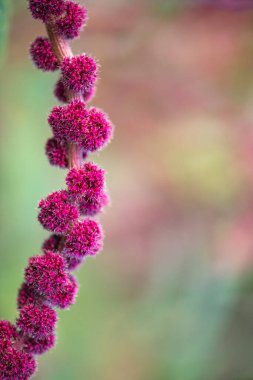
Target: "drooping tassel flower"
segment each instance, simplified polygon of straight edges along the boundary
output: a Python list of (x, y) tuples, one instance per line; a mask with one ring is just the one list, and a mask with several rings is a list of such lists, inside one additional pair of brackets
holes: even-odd
[(0, 321), (0, 380), (29, 380), (36, 370), (36, 362), (33, 356), (43, 354), (55, 346), (56, 336), (57, 308), (65, 309), (71, 306), (75, 301), (78, 290), (78, 282), (71, 272), (81, 266), (89, 256), (94, 256), (101, 251), (103, 244), (103, 231), (99, 221), (88, 218), (97, 215), (108, 202), (106, 190), (104, 170), (92, 162), (84, 162), (91, 153), (105, 147), (112, 137), (113, 126), (103, 111), (95, 108), (88, 108), (86, 103), (91, 100), (95, 93), (95, 88), (98, 72), (98, 66), (94, 59), (84, 54), (74, 57), (66, 40), (78, 37), (87, 20), (87, 10), (73, 1), (66, 0), (28, 0), (28, 6), (33, 17), (44, 22), (49, 37), (39, 37), (31, 44), (30, 53), (35, 65), (43, 71), (61, 70), (61, 75), (55, 87), (54, 93), (57, 99), (66, 105), (53, 108), (48, 119), (53, 135), (46, 143), (45, 152), (51, 165), (69, 169), (66, 179), (67, 189), (53, 192), (39, 202), (38, 220), (44, 228), (53, 234), (42, 244), (42, 253), (30, 258), (24, 274), (24, 280), (17, 295), (17, 307), (19, 312), (15, 326), (7, 321)]

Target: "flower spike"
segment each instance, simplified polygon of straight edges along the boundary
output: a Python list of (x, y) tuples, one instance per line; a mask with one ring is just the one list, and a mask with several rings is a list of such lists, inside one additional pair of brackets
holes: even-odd
[(48, 119), (53, 136), (48, 139), (45, 146), (45, 152), (50, 164), (69, 171), (66, 176), (66, 189), (53, 192), (39, 202), (38, 220), (45, 230), (51, 231), (51, 235), (43, 242), (41, 254), (31, 257), (25, 270), (23, 282), (18, 292), (17, 300), (18, 316), (14, 325), (4, 320), (0, 322), (0, 379), (9, 380), (28, 380), (36, 373), (37, 364), (34, 356), (43, 354), (54, 347), (56, 340), (57, 308), (67, 309), (75, 302), (78, 290), (78, 282), (72, 272), (83, 264), (89, 256), (96, 256), (103, 248), (103, 229), (99, 222), (90, 218), (97, 215), (107, 204), (109, 199), (106, 190), (104, 170), (94, 163), (86, 161), (90, 154), (105, 147), (113, 136), (113, 126), (104, 112), (96, 108), (86, 106), (95, 94), (98, 74), (98, 65), (94, 59), (85, 54), (73, 56), (68, 41), (79, 36), (87, 20), (87, 9), (73, 1), (66, 0), (27, 0), (33, 18), (44, 21), (48, 37), (37, 37), (30, 47), (30, 54), (36, 67), (43, 71), (55, 71), (60, 68), (61, 73), (54, 89), (54, 96), (64, 105), (53, 107)]

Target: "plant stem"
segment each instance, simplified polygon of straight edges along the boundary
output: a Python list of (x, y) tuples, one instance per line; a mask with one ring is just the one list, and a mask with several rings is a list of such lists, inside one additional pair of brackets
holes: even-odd
[[(65, 58), (68, 57), (73, 57), (72, 51), (67, 40), (58, 34), (53, 22), (46, 23), (46, 30), (54, 52), (58, 60), (59, 66)], [(78, 145), (74, 143), (69, 143), (68, 154), (69, 168), (76, 168), (80, 167), (83, 161), (83, 155), (82, 148)], [(73, 99), (77, 99), (83, 101), (83, 98), (81, 94), (69, 90), (66, 94), (69, 102), (73, 100)]]

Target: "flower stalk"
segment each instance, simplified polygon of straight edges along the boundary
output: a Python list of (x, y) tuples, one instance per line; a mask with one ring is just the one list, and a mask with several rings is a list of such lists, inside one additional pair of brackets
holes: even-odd
[(44, 22), (48, 37), (39, 37), (31, 44), (30, 53), (34, 63), (41, 71), (61, 71), (54, 93), (57, 99), (64, 104), (53, 108), (48, 118), (48, 122), (53, 136), (47, 141), (45, 150), (50, 164), (69, 170), (66, 177), (66, 188), (52, 193), (40, 201), (38, 219), (41, 225), (52, 233), (42, 246), (42, 254), (31, 257), (25, 270), (24, 281), (18, 293), (17, 304), (19, 314), (15, 324), (5, 321), (0, 321), (0, 379), (13, 380), (29, 380), (37, 369), (36, 357), (54, 347), (55, 343), (55, 332), (57, 321), (57, 308), (65, 309), (74, 304), (78, 289), (78, 283), (72, 272), (82, 264), (88, 256), (96, 256), (103, 248), (103, 230), (96, 217), (108, 203), (105, 181), (105, 171), (88, 159), (91, 153), (104, 148), (111, 139), (113, 127), (106, 114), (101, 110), (87, 105), (95, 93), (98, 71), (98, 66), (94, 59), (84, 54), (74, 57), (68, 41), (79, 36), (87, 20), (87, 9), (73, 1), (57, 0), (28, 0), (29, 8), (33, 17)]

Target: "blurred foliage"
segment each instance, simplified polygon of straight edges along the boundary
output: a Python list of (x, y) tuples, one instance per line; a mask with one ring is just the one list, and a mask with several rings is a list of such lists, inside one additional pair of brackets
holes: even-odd
[(183, 9), (183, 8), (192, 4), (194, 2), (191, 0), (180, 0), (182, 1), (174, 0), (149, 0), (152, 5), (153, 9), (160, 15), (164, 16), (165, 17), (169, 15), (173, 15), (174, 13), (179, 11)]
[(8, 0), (0, 0), (0, 64), (1, 64), (4, 57), (6, 45), (7, 36), (9, 24), (8, 23), (10, 15), (10, 1)]

